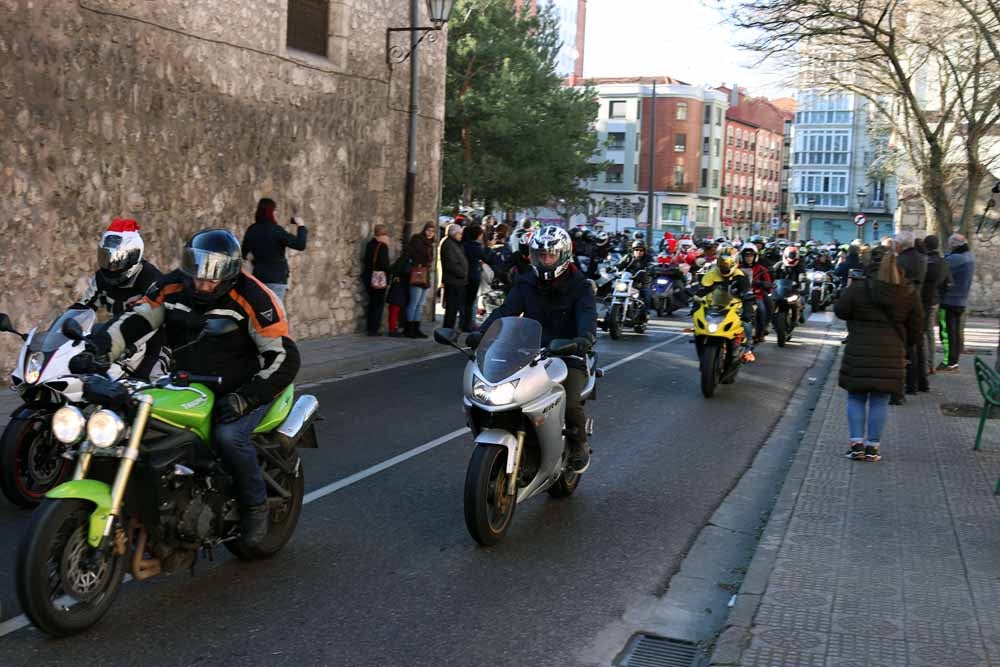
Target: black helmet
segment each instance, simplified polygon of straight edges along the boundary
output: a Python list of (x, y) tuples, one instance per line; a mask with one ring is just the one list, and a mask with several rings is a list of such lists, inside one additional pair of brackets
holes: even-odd
[[(197, 303), (204, 306), (212, 305), (230, 291), (241, 271), (242, 263), (242, 256), (240, 243), (232, 233), (223, 229), (209, 229), (195, 233), (184, 246), (181, 264), (181, 269), (185, 277), (185, 288), (191, 298)], [(200, 292), (195, 285), (196, 280), (219, 281), (211, 292)]]
[(579, 227), (574, 227), (570, 232), (570, 236), (574, 241), (583, 239), (584, 234), (584, 230)]

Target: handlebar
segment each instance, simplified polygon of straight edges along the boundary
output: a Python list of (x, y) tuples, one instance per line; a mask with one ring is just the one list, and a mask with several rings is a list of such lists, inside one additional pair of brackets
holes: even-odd
[(172, 374), (171, 382), (177, 386), (186, 386), (191, 383), (195, 383), (221, 385), (224, 379), (220, 376), (201, 375), (189, 373), (185, 371), (179, 371)]

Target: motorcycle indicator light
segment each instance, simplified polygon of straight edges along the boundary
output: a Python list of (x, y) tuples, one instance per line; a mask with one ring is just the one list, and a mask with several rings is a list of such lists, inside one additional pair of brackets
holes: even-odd
[(86, 423), (86, 419), (81, 411), (77, 408), (73, 406), (64, 406), (59, 409), (53, 414), (52, 421), (52, 429), (54, 437), (60, 442), (69, 445), (73, 445), (77, 443), (81, 440), (85, 430)]
[(41, 372), (44, 366), (44, 354), (40, 352), (35, 352), (30, 355), (26, 363), (24, 380), (29, 384), (33, 384), (37, 382), (41, 376)]
[(91, 444), (99, 448), (107, 448), (116, 444), (125, 430), (125, 425), (122, 419), (115, 413), (105, 408), (92, 414), (87, 422), (87, 437)]

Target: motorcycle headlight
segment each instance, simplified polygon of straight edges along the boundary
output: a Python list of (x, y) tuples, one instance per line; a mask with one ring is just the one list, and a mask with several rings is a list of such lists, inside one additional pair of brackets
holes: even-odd
[(513, 401), (514, 396), (517, 385), (517, 381), (509, 382), (498, 385), (490, 385), (477, 379), (473, 385), (473, 395), (478, 401), (498, 406), (508, 404)]
[(667, 279), (661, 278), (657, 280), (657, 284), (660, 285), (667, 285), (669, 281)]
[(99, 448), (106, 448), (115, 445), (119, 440), (125, 429), (124, 421), (115, 413), (109, 410), (103, 409), (92, 414), (87, 422), (87, 437), (91, 444)]
[(628, 290), (628, 283), (620, 281), (615, 283), (614, 288), (615, 292), (623, 292)]
[(26, 363), (24, 381), (29, 384), (33, 384), (37, 382), (40, 377), (44, 364), (44, 354), (41, 352), (35, 352), (30, 355)]
[(60, 442), (69, 445), (74, 445), (80, 441), (84, 433), (87, 421), (83, 414), (78, 408), (71, 406), (64, 406), (57, 410), (52, 416), (52, 429), (54, 437)]
[(710, 333), (714, 333), (718, 331), (719, 327), (719, 325), (715, 323), (710, 323), (707, 325), (707, 329)]

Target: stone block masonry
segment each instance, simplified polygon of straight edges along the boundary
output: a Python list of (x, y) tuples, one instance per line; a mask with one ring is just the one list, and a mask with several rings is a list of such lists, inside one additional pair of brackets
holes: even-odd
[[(359, 278), (362, 246), (375, 223), (388, 223), (395, 238), (401, 238), (406, 141), (409, 62), (389, 70), (384, 61), (385, 28), (409, 25), (408, 0), (330, 1), (328, 58), (286, 49), (287, 0), (229, 0), (222, 2), (111, 0), (0, 0), (4, 24), (0, 36), (0, 311), (10, 313), (16, 326), (26, 328), (75, 300), (96, 265), (96, 244), (104, 227), (114, 216), (139, 219), (149, 258), (166, 272), (176, 266), (183, 241), (200, 227), (225, 227), (242, 236), (260, 196), (276, 198), (282, 220), (296, 210), (311, 230), (307, 252), (290, 254), (292, 277), (287, 303), (294, 337), (305, 338), (360, 330), (364, 298)], [(439, 187), (440, 140), (443, 128), (445, 40), (421, 47), (421, 110), (418, 151), (417, 220), (435, 220)], [(0, 368), (10, 369), (17, 349), (16, 338), (0, 336)]]

